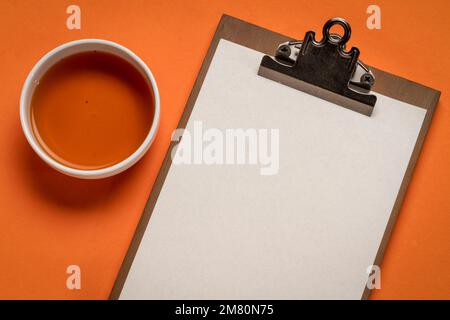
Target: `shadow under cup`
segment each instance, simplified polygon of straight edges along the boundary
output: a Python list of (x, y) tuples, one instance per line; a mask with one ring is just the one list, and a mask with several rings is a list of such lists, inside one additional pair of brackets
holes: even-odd
[(86, 178), (99, 178), (111, 176), (128, 168), (138, 161), (148, 149), (155, 135), (159, 119), (159, 96), (155, 81), (149, 69), (134, 53), (119, 45), (108, 41), (92, 39), (70, 42), (51, 51), (38, 62), (26, 80), (21, 97), (21, 120), (23, 129), (29, 143), (42, 159), (57, 170), (75, 177)]

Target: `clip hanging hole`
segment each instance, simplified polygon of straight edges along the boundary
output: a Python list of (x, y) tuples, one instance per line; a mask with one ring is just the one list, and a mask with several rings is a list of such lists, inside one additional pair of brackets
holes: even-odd
[[(342, 47), (347, 43), (350, 38), (351, 32), (351, 28), (348, 22), (345, 20), (341, 18), (332, 18), (326, 22), (323, 28), (323, 36), (324, 40), (323, 41), (325, 40), (331, 43), (337, 44)], [(344, 33), (340, 38), (335, 36), (335, 34), (330, 34), (330, 30), (334, 25), (338, 25), (341, 26), (344, 32)]]

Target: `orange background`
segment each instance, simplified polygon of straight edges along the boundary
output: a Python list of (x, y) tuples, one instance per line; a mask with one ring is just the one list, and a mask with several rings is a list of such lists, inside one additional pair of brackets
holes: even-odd
[[(0, 146), (0, 298), (107, 298), (169, 144), (171, 132), (176, 126), (221, 15), (225, 13), (296, 38), (302, 38), (307, 30), (319, 30), (328, 18), (338, 15), (348, 19), (353, 28), (351, 43), (359, 47), (363, 61), (382, 69), (440, 90), (442, 94), (395, 229), (382, 265), (382, 289), (373, 293), (371, 298), (450, 298), (450, 161), (449, 58), (448, 15), (450, 11), (450, 1), (375, 1), (382, 11), (382, 30), (366, 29), (367, 8), (373, 1), (282, 1), (219, 1), (153, 0), (145, 1), (115, 0), (58, 1), (48, 0), (33, 1), (1, 0), (0, 5)], [(157, 139), (144, 159), (124, 174), (102, 181), (84, 181), (64, 176), (47, 167), (33, 152), (23, 136), (19, 121), (19, 97), (22, 84), (33, 65), (49, 50), (65, 42), (86, 37), (104, 38), (123, 44), (139, 55), (150, 66), (160, 88), (162, 115)], [(67, 30), (65, 10), (70, 3), (81, 6), (81, 30)], [(67, 290), (66, 285), (66, 267), (72, 264), (81, 266), (81, 290)]]

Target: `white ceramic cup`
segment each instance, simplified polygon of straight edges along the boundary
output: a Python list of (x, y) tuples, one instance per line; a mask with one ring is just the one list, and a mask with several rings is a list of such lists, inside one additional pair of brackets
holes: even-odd
[[(146, 153), (154, 139), (158, 128), (160, 113), (160, 100), (157, 86), (154, 78), (150, 70), (147, 66), (138, 56), (128, 49), (114, 42), (98, 39), (84, 39), (66, 43), (52, 50), (39, 60), (29, 74), (23, 86), (20, 99), (20, 115), (21, 125), (26, 138), (33, 149), (43, 161), (55, 169), (70, 176), (87, 179), (95, 179), (108, 177), (119, 173), (127, 169), (133, 165)], [(154, 108), (153, 121), (147, 136), (137, 150), (127, 158), (120, 162), (114, 165), (100, 169), (90, 170), (82, 170), (69, 167), (60, 163), (49, 156), (40, 145), (34, 135), (30, 121), (30, 104), (35, 89), (40, 79), (50, 67), (63, 58), (78, 53), (91, 51), (104, 52), (118, 56), (134, 66), (144, 77), (153, 96), (154, 104)]]

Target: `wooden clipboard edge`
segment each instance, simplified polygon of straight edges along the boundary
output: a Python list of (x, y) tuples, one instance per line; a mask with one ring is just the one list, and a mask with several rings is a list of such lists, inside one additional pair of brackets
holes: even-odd
[[(435, 90), (377, 69), (372, 67), (376, 76), (377, 82), (373, 90), (384, 95), (424, 108), (427, 112), (403, 180), (374, 262), (374, 265), (380, 265), (396, 220), (415, 166), (441, 92)], [(177, 128), (185, 128), (194, 106), (220, 39), (224, 39), (267, 54), (272, 54), (273, 49), (280, 43), (294, 39), (224, 14), (221, 18), (199, 72)], [(109, 299), (118, 299), (122, 290), (135, 256), (166, 178), (171, 165), (171, 153), (177, 142), (171, 142), (141, 217), (110, 294)], [(362, 294), (362, 299), (367, 299), (371, 292), (366, 286)], [(416, 94), (410, 91), (415, 90)]]
[[(426, 136), (440, 96), (440, 92), (433, 89), (428, 89), (430, 94), (430, 103), (427, 109), (425, 108), (427, 111), (423, 122), (410, 159), (392, 210), (390, 216), (374, 261), (374, 265), (381, 267), (381, 265), (386, 249), (399, 214), (410, 182)], [(371, 291), (366, 285), (362, 295), (362, 300), (365, 300), (369, 298)]]

